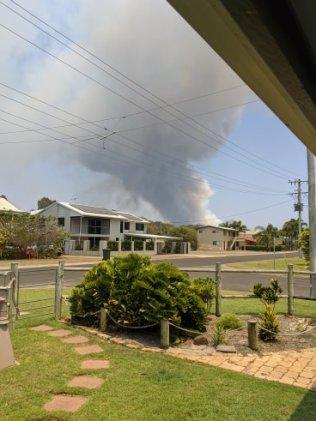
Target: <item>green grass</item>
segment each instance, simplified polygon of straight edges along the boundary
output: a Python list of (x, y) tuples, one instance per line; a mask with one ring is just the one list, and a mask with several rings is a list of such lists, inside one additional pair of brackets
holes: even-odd
[[(111, 360), (110, 369), (95, 373), (105, 379), (101, 389), (94, 391), (67, 388), (66, 384), (74, 376), (84, 373), (80, 368), (81, 356), (75, 353), (71, 345), (63, 344), (60, 339), (51, 337), (44, 333), (31, 332), (26, 327), (14, 330), (12, 335), (16, 358), (21, 365), (2, 370), (0, 394), (1, 421), (32, 420), (150, 420), (278, 420), (307, 421), (315, 419), (316, 393), (284, 384), (269, 382), (245, 375), (218, 368), (187, 362), (160, 354), (151, 354), (106, 343), (92, 336), (92, 341), (101, 345), (105, 351), (96, 358), (107, 358)], [(56, 393), (77, 393), (89, 397), (87, 404), (77, 413), (70, 415), (59, 413), (50, 416), (41, 408)], [(50, 322), (53, 326), (60, 327), (58, 323)], [(71, 328), (74, 332), (79, 330)]]
[[(274, 263), (273, 258), (269, 260), (252, 261), (244, 262), (238, 262), (225, 265), (227, 267), (239, 269), (258, 269), (267, 270), (274, 269)], [(276, 264), (275, 269), (280, 270), (287, 270), (287, 264), (294, 264), (294, 270), (308, 270), (308, 265), (304, 259), (296, 258), (290, 257), (292, 258), (276, 259)]]

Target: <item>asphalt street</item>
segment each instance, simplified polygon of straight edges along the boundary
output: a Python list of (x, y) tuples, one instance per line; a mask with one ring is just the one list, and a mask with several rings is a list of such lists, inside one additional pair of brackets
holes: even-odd
[[(179, 257), (164, 259), (155, 259), (154, 263), (166, 262), (167, 261), (174, 264), (179, 267), (191, 269), (194, 268), (214, 268), (215, 263), (219, 261), (223, 264), (246, 261), (254, 261), (271, 259), (272, 255), (271, 254), (253, 255), (236, 255), (209, 257), (202, 257), (196, 256), (183, 258)], [(226, 290), (237, 291), (251, 291), (255, 282), (268, 283), (273, 275), (230, 273), (222, 273), (222, 288)], [(20, 271), (20, 283), (21, 287), (48, 287), (54, 285), (56, 270), (54, 267), (41, 267), (43, 268), (31, 269), (25, 268)], [(294, 294), (298, 296), (309, 296), (309, 281), (308, 277), (299, 276), (295, 276), (294, 283)], [(73, 286), (78, 284), (83, 277), (85, 271), (74, 271), (69, 266), (65, 272), (65, 286)], [(278, 275), (277, 277), (285, 293), (286, 291), (286, 276), (282, 275)], [(208, 273), (188, 272), (193, 277), (198, 277), (213, 276), (213, 273), (207, 274)], [(280, 253), (276, 258), (285, 258)], [(81, 266), (88, 269), (90, 265)]]

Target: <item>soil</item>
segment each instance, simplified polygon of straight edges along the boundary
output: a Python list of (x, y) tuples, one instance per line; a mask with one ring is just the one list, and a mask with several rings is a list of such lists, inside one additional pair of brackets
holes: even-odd
[[(248, 347), (247, 328), (247, 320), (258, 320), (258, 318), (253, 316), (240, 316), (244, 326), (239, 329), (227, 331), (225, 337), (225, 344), (235, 346), (237, 353), (241, 355), (258, 354), (269, 354), (269, 353), (289, 350), (297, 350), (316, 347), (316, 318), (301, 318), (293, 316), (279, 316), (280, 324), (280, 331), (275, 341), (267, 342), (258, 339), (258, 351), (253, 351)], [(144, 347), (159, 347), (159, 327), (144, 331), (141, 330), (131, 331), (119, 329), (109, 329), (108, 333), (112, 336), (116, 336), (129, 343), (141, 344)], [(179, 334), (172, 327), (170, 331), (171, 341), (175, 341), (172, 346), (187, 350), (198, 355), (213, 355), (217, 350), (211, 345), (195, 345), (192, 337), (180, 340), (176, 335)], [(203, 335), (207, 337), (211, 344), (215, 325), (218, 320), (217, 316), (212, 316), (209, 320), (206, 331)], [(306, 330), (308, 331), (302, 334)]]

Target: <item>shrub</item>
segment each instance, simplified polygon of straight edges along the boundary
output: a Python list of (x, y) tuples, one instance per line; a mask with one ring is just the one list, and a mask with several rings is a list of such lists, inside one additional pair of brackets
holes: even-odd
[(216, 324), (214, 328), (214, 332), (212, 338), (213, 343), (215, 346), (220, 344), (224, 343), (225, 337), (225, 330), (222, 325), (218, 324)]
[(124, 251), (130, 251), (131, 249), (131, 241), (129, 240), (123, 240), (121, 243), (121, 250)]
[(191, 287), (196, 294), (197, 295), (198, 295), (205, 304), (207, 314), (210, 314), (212, 302), (215, 296), (215, 281), (208, 277), (206, 278), (198, 278), (194, 279), (191, 285)]
[(146, 242), (146, 250), (151, 251), (149, 250), (154, 250), (154, 241), (148, 241), (150, 242)]
[(70, 298), (70, 313), (73, 321), (88, 324), (99, 324), (99, 309), (104, 305), (115, 320), (122, 324), (130, 326), (141, 326), (157, 322), (164, 318), (168, 318), (174, 323), (189, 328), (205, 330), (206, 314), (203, 301), (194, 292), (190, 287), (188, 276), (173, 265), (166, 263), (155, 265), (150, 263), (150, 258), (133, 254), (123, 257), (116, 257), (109, 261), (104, 261), (93, 267), (86, 275), (83, 282), (75, 288)]
[(116, 241), (108, 241), (107, 245), (107, 249), (111, 251), (118, 251), (118, 242)]
[(233, 329), (240, 329), (238, 328), (242, 327), (242, 321), (234, 314), (228, 313), (226, 313), (222, 315), (216, 324), (222, 326), (224, 330)]
[(259, 328), (259, 336), (262, 340), (267, 341), (272, 341), (276, 339), (277, 332), (279, 331), (279, 319), (275, 312), (275, 307), (273, 303), (265, 302), (265, 312), (259, 315), (260, 319)]
[(141, 240), (135, 240), (134, 243), (134, 250), (137, 251), (142, 251), (143, 249), (143, 241)]
[(310, 234), (309, 229), (304, 229), (300, 235), (299, 238), (298, 244), (301, 249), (303, 253), (304, 259), (307, 261), (309, 261), (309, 250)]
[(270, 303), (274, 303), (279, 300), (279, 296), (282, 292), (282, 290), (276, 278), (272, 278), (270, 281), (270, 286), (264, 286), (260, 283), (255, 284), (253, 290), (255, 296), (261, 299), (265, 302)]

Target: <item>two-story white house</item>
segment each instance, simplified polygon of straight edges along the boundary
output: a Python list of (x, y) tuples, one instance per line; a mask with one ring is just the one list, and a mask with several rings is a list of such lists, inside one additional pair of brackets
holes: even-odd
[[(132, 237), (139, 238), (146, 238), (147, 225), (150, 221), (144, 218), (128, 213), (115, 210), (111, 210), (101, 207), (90, 206), (56, 201), (47, 207), (36, 212), (36, 214), (46, 217), (55, 217), (59, 225), (63, 227), (65, 231), (69, 234), (69, 238), (76, 241), (76, 245), (82, 245), (84, 240), (89, 240), (90, 244), (90, 249), (99, 249), (100, 240), (108, 241), (109, 240), (117, 241)], [(148, 238), (152, 237), (148, 234)]]

